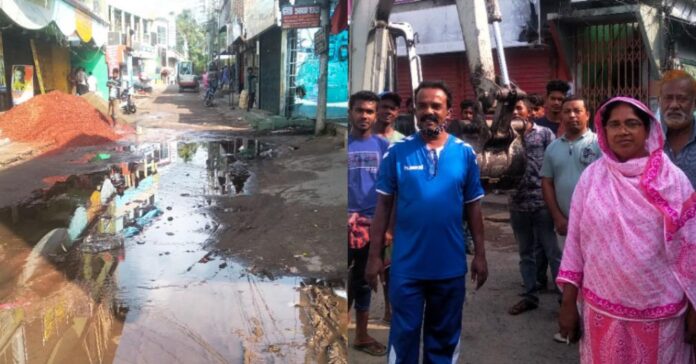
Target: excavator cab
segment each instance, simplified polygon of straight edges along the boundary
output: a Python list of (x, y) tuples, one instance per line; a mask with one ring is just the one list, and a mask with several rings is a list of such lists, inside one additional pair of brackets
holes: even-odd
[[(497, 0), (456, 0), (473, 85), (481, 111), (492, 116), (492, 123), (481, 122), (469, 130), (470, 134), (463, 139), (470, 141), (476, 152), (482, 183), (486, 189), (515, 189), (526, 169), (526, 159), (524, 147), (524, 121), (512, 119), (515, 102), (527, 95), (509, 80), (499, 24), (502, 19)], [(370, 90), (378, 93), (387, 90), (397, 90), (396, 65), (396, 39), (402, 37), (405, 42), (409, 68), (411, 96), (415, 100), (413, 93), (423, 79), (420, 59), (416, 52), (417, 35), (408, 23), (389, 23), (390, 16), (393, 0), (362, 0), (354, 2), (350, 35), (351, 39), (350, 84), (351, 94), (360, 90)], [(501, 75), (497, 78), (494, 71), (489, 25), (494, 29)], [(419, 130), (414, 115), (414, 129)]]

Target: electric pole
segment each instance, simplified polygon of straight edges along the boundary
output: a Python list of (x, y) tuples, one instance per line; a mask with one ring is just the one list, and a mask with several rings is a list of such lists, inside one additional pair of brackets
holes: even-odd
[[(324, 131), (326, 123), (327, 99), (328, 71), (328, 46), (330, 29), (329, 31), (329, 0), (323, 0), (322, 3), (320, 17), (320, 31), (323, 36), (323, 46), (319, 48), (320, 66), (320, 72), (318, 82), (318, 91), (316, 115), (315, 135), (321, 134)], [(317, 42), (315, 42), (315, 47), (317, 46)]]

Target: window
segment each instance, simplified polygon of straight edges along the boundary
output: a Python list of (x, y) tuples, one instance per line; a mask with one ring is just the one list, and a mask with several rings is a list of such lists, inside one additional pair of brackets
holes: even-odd
[(166, 45), (166, 27), (162, 26), (158, 26), (157, 29), (157, 38), (158, 44), (164, 45), (165, 43)]
[(112, 24), (112, 31), (119, 32), (123, 31), (122, 30), (122, 15), (121, 11), (117, 10), (114, 9), (113, 13)]

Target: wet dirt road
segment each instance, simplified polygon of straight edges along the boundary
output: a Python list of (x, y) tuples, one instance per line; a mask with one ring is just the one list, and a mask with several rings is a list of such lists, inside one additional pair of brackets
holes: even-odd
[[(298, 246), (289, 251), (290, 257), (267, 256), (268, 265), (253, 254), (254, 239), (235, 223), (235, 211), (248, 217), (256, 215), (235, 205), (238, 199), (253, 199), (255, 195), (280, 198), (312, 211), (328, 206), (317, 202), (292, 200), (266, 181), (263, 163), (273, 165), (274, 152), (274, 144), (262, 143), (252, 138), (223, 133), (190, 135), (181, 131), (160, 133), (158, 142), (124, 142), (108, 150), (110, 155), (106, 162), (98, 161), (98, 154), (83, 156), (96, 171), (50, 179), (54, 185), (15, 200), (20, 201), (0, 210), (0, 341), (0, 363), (116, 362), (121, 363), (266, 363), (345, 362), (345, 337), (339, 323), (345, 305), (341, 280), (325, 280), (323, 275), (337, 275), (338, 267), (325, 268), (321, 262), (335, 260), (310, 247)], [(300, 185), (312, 184), (312, 174), (294, 177)]]

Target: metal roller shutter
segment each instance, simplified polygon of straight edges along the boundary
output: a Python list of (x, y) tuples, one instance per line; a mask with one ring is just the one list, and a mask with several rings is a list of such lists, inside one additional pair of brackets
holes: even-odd
[[(546, 49), (512, 48), (505, 51), (511, 79), (521, 88), (528, 93), (538, 93), (544, 95), (546, 83), (557, 76), (550, 50)], [(458, 117), (459, 110), (458, 105), (461, 100), (474, 97), (474, 92), (469, 79), (470, 75), (464, 53), (454, 53), (427, 55), (421, 56), (423, 79), (428, 80), (442, 80), (449, 86), (453, 94), (454, 117)], [(400, 57), (398, 67), (398, 92), (405, 101), (410, 96), (408, 65), (404, 57)]]
[(280, 98), (280, 78), (282, 61), (281, 54), (282, 28), (275, 27), (263, 33), (260, 37), (259, 62), (258, 81), (258, 96), (257, 94), (259, 108), (270, 112), (273, 114), (279, 114)]

